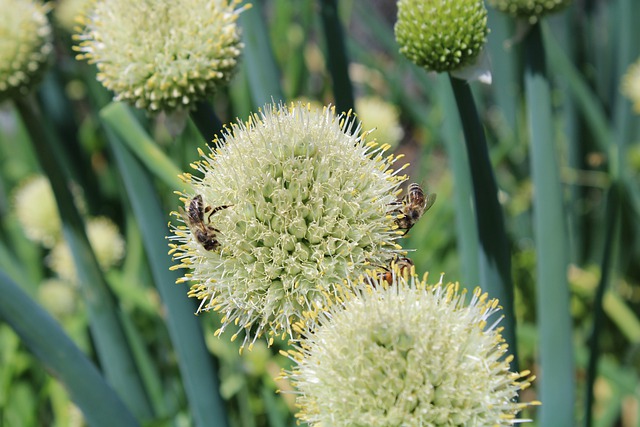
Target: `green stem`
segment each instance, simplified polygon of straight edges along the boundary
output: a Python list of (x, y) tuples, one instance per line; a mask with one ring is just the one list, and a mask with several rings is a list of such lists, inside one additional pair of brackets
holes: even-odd
[(204, 341), (202, 328), (194, 312), (195, 308), (186, 291), (175, 284), (180, 274), (170, 270), (172, 262), (167, 252), (168, 243), (165, 237), (169, 234), (166, 224), (167, 220), (148, 172), (108, 126), (107, 133), (135, 216), (138, 220), (155, 284), (162, 298), (166, 311), (167, 326), (177, 357), (195, 426), (207, 426), (226, 427), (228, 423), (224, 405), (219, 393), (219, 385), (217, 379), (217, 366), (209, 354)]
[(525, 63), (525, 87), (530, 139), (530, 151), (532, 175), (535, 193), (533, 218), (537, 265), (537, 320), (540, 334), (539, 353), (541, 366), (545, 367), (538, 384), (541, 400), (546, 403), (540, 408), (540, 426), (564, 426), (573, 425), (574, 415), (574, 378), (572, 334), (567, 277), (567, 263), (569, 252), (565, 210), (559, 172), (554, 134), (554, 123), (551, 112), (551, 98), (542, 39), (541, 26), (537, 24), (533, 26), (524, 41)]
[(242, 38), (245, 45), (243, 60), (243, 66), (247, 74), (252, 97), (255, 106), (261, 107), (272, 102), (284, 101), (284, 95), (280, 85), (280, 74), (270, 44), (270, 39), (262, 13), (262, 2), (251, 2), (251, 8), (241, 13), (239, 20), (242, 28)]
[(82, 411), (89, 425), (98, 427), (125, 426), (137, 427), (139, 424), (120, 398), (107, 383), (93, 364), (65, 333), (55, 320), (21, 290), (19, 286), (0, 269), (0, 319), (6, 322), (17, 334), (25, 345), (41, 362), (50, 374), (63, 384), (71, 398)]
[(610, 275), (614, 243), (618, 221), (619, 197), (618, 183), (613, 183), (609, 190), (609, 194), (607, 200), (607, 211), (605, 219), (606, 229), (600, 279), (594, 300), (593, 315), (593, 323), (592, 330), (589, 342), (589, 358), (587, 370), (585, 416), (585, 427), (591, 427), (593, 424), (594, 388), (595, 380), (597, 376), (597, 368), (600, 351), (599, 343), (600, 333), (604, 328), (604, 314), (603, 301), (606, 289), (607, 289)]
[(99, 359), (109, 381), (140, 419), (152, 419), (152, 410), (136, 369), (133, 356), (127, 344), (126, 336), (118, 317), (116, 304), (113, 296), (105, 281), (87, 238), (83, 221), (75, 205), (62, 165), (64, 165), (62, 150), (55, 136), (44, 131), (43, 118), (33, 97), (17, 99), (16, 104), (31, 138), (33, 146), (42, 167), (50, 181), (63, 224), (63, 232), (65, 240), (69, 245), (77, 271), (81, 290), (89, 313), (91, 333), (95, 341)]
[(196, 104), (196, 109), (190, 112), (190, 116), (207, 144), (211, 144), (215, 137), (223, 128), (223, 124), (216, 114), (210, 102), (206, 101), (201, 101)]
[(505, 228), (502, 210), (498, 200), (498, 190), (493, 171), (483, 128), (478, 115), (470, 88), (465, 81), (450, 76), (450, 81), (456, 101), (464, 133), (467, 153), (472, 178), (476, 220), (480, 246), (479, 257), (480, 286), (493, 298), (498, 298), (503, 308), (504, 320), (504, 336), (514, 358), (512, 369), (517, 371), (518, 367), (513, 300), (513, 288), (511, 276), (511, 265), (509, 246)]
[(463, 142), (460, 137), (461, 124), (457, 114), (455, 101), (447, 87), (444, 74), (437, 77), (443, 83), (436, 86), (445, 114), (449, 119), (443, 122), (443, 135), (454, 178), (454, 197), (457, 238), (462, 265), (461, 269), (465, 287), (473, 289), (479, 281), (479, 247), (476, 229), (476, 222), (471, 201), (473, 197), (472, 181), (469, 163)]
[(321, 8), (321, 16), (326, 43), (329, 70), (333, 83), (333, 90), (336, 106), (338, 112), (346, 112), (354, 108), (353, 90), (348, 70), (348, 62), (344, 37), (342, 27), (339, 19), (336, 0), (323, 0), (320, 2)]

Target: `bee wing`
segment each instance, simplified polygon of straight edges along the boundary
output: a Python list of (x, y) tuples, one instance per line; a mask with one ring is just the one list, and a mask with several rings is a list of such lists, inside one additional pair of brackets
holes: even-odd
[(437, 194), (435, 193), (431, 193), (426, 195), (425, 205), (424, 212), (428, 211), (433, 205), (435, 203)]

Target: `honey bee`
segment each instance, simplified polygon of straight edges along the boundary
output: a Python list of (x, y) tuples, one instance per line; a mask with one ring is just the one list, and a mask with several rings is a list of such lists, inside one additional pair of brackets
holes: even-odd
[(396, 270), (396, 274), (400, 276), (411, 275), (411, 270), (414, 265), (413, 261), (406, 257), (396, 257), (391, 263), (389, 267), (384, 269), (384, 271), (378, 274), (378, 282), (384, 281), (391, 285), (393, 282), (393, 275), (394, 267)]
[(393, 212), (397, 214), (395, 222), (399, 229), (404, 230), (403, 237), (410, 230), (426, 211), (432, 207), (436, 199), (436, 193), (425, 193), (417, 183), (413, 183), (409, 185), (407, 193), (402, 200), (397, 201), (393, 204), (400, 206)]
[[(212, 215), (221, 210), (228, 208), (230, 205), (224, 205), (213, 208), (210, 206), (205, 206), (201, 195), (197, 195), (189, 201), (186, 213), (181, 207), (180, 210), (183, 218), (189, 227), (197, 242), (201, 244), (206, 251), (214, 251), (220, 246), (215, 234), (220, 231), (209, 224)], [(205, 221), (206, 214), (206, 223)]]

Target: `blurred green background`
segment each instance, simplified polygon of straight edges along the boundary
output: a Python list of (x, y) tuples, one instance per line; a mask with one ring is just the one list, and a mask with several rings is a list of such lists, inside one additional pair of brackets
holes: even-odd
[[(270, 349), (260, 340), (252, 351), (239, 354), (239, 343), (212, 336), (220, 318), (212, 312), (185, 321), (171, 317), (172, 310), (195, 312), (196, 301), (187, 300), (187, 284), (175, 285), (166, 238), (169, 213), (179, 205), (172, 165), (149, 166), (156, 158), (171, 159), (177, 171), (186, 171), (206, 142), (192, 118), (176, 137), (171, 132), (171, 119), (109, 104), (112, 96), (95, 79), (95, 67), (75, 60), (70, 34), (55, 20), (56, 12), (50, 13), (55, 30), (55, 60), (36, 94), (42, 113), (41, 132), (57, 140), (54, 151), (74, 184), (73, 193), (83, 201), (83, 218), (107, 217), (117, 225), (126, 245), (123, 259), (97, 273), (105, 299), (87, 301), (86, 292), (70, 284), (53, 289), (46, 282), (61, 275), (51, 267), (52, 251), (30, 240), (20, 224), (14, 194), (24, 181), (41, 174), (55, 180), (42, 164), (42, 141), (33, 141), (16, 107), (10, 101), (0, 105), (0, 271), (52, 314), (72, 340), (106, 375), (139, 421), (145, 426), (295, 426), (292, 386), (277, 376), (289, 360), (277, 354), (287, 343), (278, 341)], [(640, 426), (640, 216), (640, 154), (638, 119), (619, 89), (623, 73), (640, 55), (640, 3), (635, 0), (583, 0), (540, 23), (543, 33), (551, 100), (548, 128), (554, 139), (556, 169), (560, 179), (567, 233), (545, 243), (566, 245), (569, 264), (567, 274), (572, 355), (575, 371), (570, 373), (576, 398), (563, 403), (579, 426), (588, 422), (595, 426)], [(459, 198), (462, 186), (470, 186), (468, 171), (456, 171), (453, 158), (465, 155), (461, 125), (447, 76), (426, 73), (400, 55), (394, 38), (395, 2), (342, 0), (338, 9), (356, 112), (368, 127), (376, 127), (358, 107), (359, 99), (378, 97), (397, 108), (402, 133), (394, 152), (405, 154), (410, 180), (437, 194), (437, 202), (404, 239), (418, 270), (472, 287), (479, 284), (478, 264), (464, 256), (478, 250), (475, 228), (460, 218), (471, 199)], [(538, 386), (546, 378), (539, 357), (539, 337), (559, 330), (541, 330), (539, 320), (547, 315), (545, 301), (537, 298), (537, 255), (533, 213), (549, 207), (534, 196), (529, 126), (531, 107), (525, 100), (526, 30), (512, 19), (489, 9), (489, 51), (494, 84), (471, 83), (494, 169), (510, 245), (519, 368), (532, 370), (541, 377), (521, 396), (524, 401), (539, 399)], [(302, 99), (348, 106), (349, 94), (332, 79), (328, 64), (336, 64), (336, 41), (325, 35), (321, 12), (333, 2), (303, 0), (260, 0), (240, 18), (246, 45), (239, 71), (230, 85), (210, 100), (222, 123), (248, 119), (248, 114), (271, 101)], [(63, 387), (8, 324), (0, 322), (0, 426), (82, 426), (87, 422)], [(125, 375), (138, 376), (143, 403), (127, 394), (126, 378), (118, 385), (118, 369), (97, 356), (98, 348), (113, 348), (121, 345), (131, 357)], [(192, 352), (188, 340), (204, 339), (206, 375), (188, 374), (178, 363)], [(100, 311), (112, 310), (119, 323), (122, 341), (104, 344), (96, 330), (111, 327)], [(536, 425), (560, 425), (539, 421), (535, 409), (528, 413)], [(189, 336), (176, 345), (176, 334)], [(208, 383), (200, 388), (189, 388), (199, 381)], [(587, 399), (592, 381), (594, 400)], [(567, 291), (562, 282), (557, 284), (558, 292)], [(90, 326), (91, 312), (99, 321)], [(600, 340), (594, 348), (594, 330)]]

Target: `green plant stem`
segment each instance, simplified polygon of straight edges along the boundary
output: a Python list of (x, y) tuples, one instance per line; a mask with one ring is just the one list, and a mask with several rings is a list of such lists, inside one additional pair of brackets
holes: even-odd
[(597, 375), (597, 367), (600, 354), (600, 333), (604, 328), (604, 312), (603, 301), (608, 284), (611, 270), (612, 257), (617, 226), (618, 225), (619, 191), (617, 183), (614, 183), (609, 190), (609, 194), (607, 200), (607, 210), (605, 220), (606, 227), (600, 279), (594, 300), (593, 315), (593, 324), (591, 334), (589, 341), (589, 359), (587, 369), (585, 416), (585, 426), (590, 427), (593, 425), (594, 393), (594, 386)]
[(262, 2), (244, 2), (243, 4), (251, 3), (251, 8), (241, 13), (239, 20), (242, 28), (242, 38), (245, 45), (242, 64), (248, 79), (254, 106), (261, 107), (272, 102), (285, 101), (284, 96), (280, 83), (280, 74), (270, 44), (270, 39), (262, 13)]
[(511, 368), (517, 372), (518, 365), (513, 302), (513, 288), (511, 276), (511, 264), (509, 246), (505, 228), (502, 210), (498, 200), (498, 190), (493, 171), (483, 128), (480, 122), (471, 91), (467, 82), (450, 76), (450, 81), (456, 101), (460, 118), (463, 128), (473, 187), (474, 204), (479, 242), (479, 262), (480, 286), (492, 298), (498, 298), (503, 309), (504, 321), (504, 337), (514, 357)]
[(190, 112), (190, 116), (207, 144), (211, 144), (215, 137), (223, 128), (223, 124), (216, 114), (210, 102), (206, 101), (201, 101), (196, 104), (196, 109)]
[(566, 221), (554, 134), (554, 123), (552, 119), (550, 89), (546, 73), (545, 57), (540, 24), (536, 24), (530, 30), (524, 41), (523, 49), (525, 53), (525, 88), (530, 140), (530, 153), (532, 173), (535, 194), (533, 215), (537, 265), (537, 321), (540, 335), (539, 348), (540, 364), (545, 367), (538, 384), (540, 399), (544, 403), (539, 412), (540, 426), (573, 426), (574, 414), (574, 378), (572, 334), (567, 276), (567, 262), (569, 253)]
[(41, 362), (50, 374), (63, 384), (71, 398), (82, 411), (88, 424), (94, 427), (109, 427), (113, 426), (130, 427), (137, 427), (139, 424), (120, 398), (104, 379), (93, 364), (65, 333), (55, 320), (21, 290), (19, 286), (0, 269), (0, 319), (8, 324), (17, 334), (25, 345)]
[(439, 75), (438, 78), (441, 84), (437, 85), (439, 99), (442, 104), (446, 119), (443, 124), (443, 135), (454, 179), (454, 196), (457, 238), (462, 265), (461, 269), (465, 286), (472, 290), (480, 280), (479, 265), (479, 247), (476, 229), (476, 220), (474, 214), (472, 202), (473, 197), (471, 172), (469, 166), (469, 161), (463, 142), (460, 137), (460, 130), (462, 126), (458, 117), (456, 104), (451, 93), (448, 89), (445, 75)]
[(151, 138), (145, 130), (136, 119), (132, 112), (130, 107), (125, 104), (118, 102), (113, 102), (103, 108), (100, 112), (100, 116), (129, 148), (145, 165), (150, 170), (170, 188), (176, 189), (181, 188), (184, 184), (182, 180), (178, 177), (182, 172), (173, 162), (158, 146)]
[(354, 108), (353, 90), (348, 70), (348, 62), (344, 37), (341, 23), (339, 19), (336, 0), (320, 0), (321, 13), (321, 17), (326, 43), (329, 70), (333, 83), (333, 90), (336, 106), (338, 112), (346, 112)]
[(204, 341), (202, 328), (194, 313), (195, 307), (187, 296), (187, 291), (176, 284), (179, 274), (170, 270), (172, 263), (167, 251), (168, 245), (166, 238), (168, 234), (165, 212), (158, 199), (151, 178), (139, 162), (111, 129), (107, 127), (107, 132), (134, 214), (138, 221), (155, 283), (166, 307), (166, 317), (168, 330), (178, 358), (179, 365), (195, 426), (227, 427), (228, 423), (224, 406), (220, 396), (217, 378), (217, 366), (209, 354)]
[(81, 289), (89, 315), (91, 332), (95, 341), (100, 363), (104, 370), (108, 381), (123, 398), (139, 419), (150, 419), (153, 415), (151, 407), (137, 372), (132, 353), (127, 345), (126, 335), (120, 323), (114, 298), (102, 274), (87, 238), (83, 221), (75, 205), (63, 168), (62, 153), (55, 135), (45, 132), (45, 121), (32, 97), (16, 99), (16, 104), (31, 138), (33, 146), (42, 167), (50, 181), (62, 221), (63, 235), (71, 250)]

